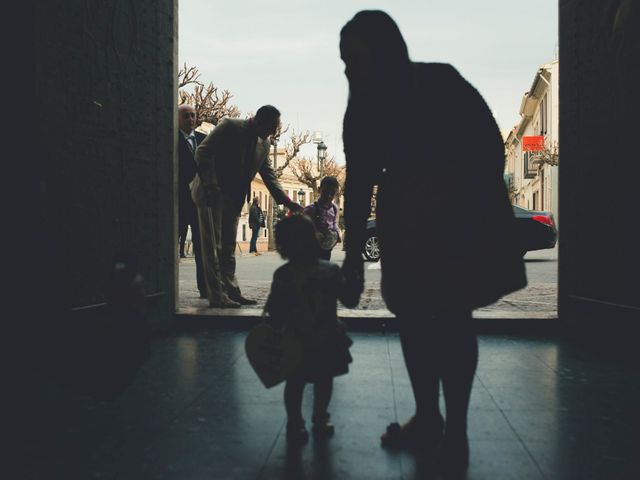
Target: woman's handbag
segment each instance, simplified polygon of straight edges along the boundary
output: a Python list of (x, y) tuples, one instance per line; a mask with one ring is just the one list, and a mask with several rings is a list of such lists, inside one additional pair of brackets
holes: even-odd
[(299, 338), (291, 331), (273, 326), (266, 321), (263, 313), (263, 320), (248, 332), (245, 342), (245, 351), (250, 364), (265, 387), (270, 388), (280, 383), (297, 370), (302, 365), (303, 351), (302, 344)]

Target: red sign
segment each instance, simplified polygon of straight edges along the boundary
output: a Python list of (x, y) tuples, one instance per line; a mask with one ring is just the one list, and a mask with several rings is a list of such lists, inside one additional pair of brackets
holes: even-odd
[(544, 136), (522, 136), (522, 147), (523, 151), (539, 151), (544, 150)]

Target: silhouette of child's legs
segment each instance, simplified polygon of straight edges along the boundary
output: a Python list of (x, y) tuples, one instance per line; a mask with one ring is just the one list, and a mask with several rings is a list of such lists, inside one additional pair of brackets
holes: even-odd
[(297, 379), (289, 379), (286, 383), (284, 391), (284, 400), (287, 416), (286, 437), (288, 442), (295, 445), (300, 445), (306, 443), (309, 437), (301, 411), (302, 399), (305, 383)]
[(304, 421), (301, 410), (303, 391), (304, 391), (305, 383), (297, 380), (287, 380), (284, 391), (284, 400), (287, 417), (287, 424), (296, 427), (304, 425)]
[(314, 400), (313, 415), (312, 419), (313, 423), (313, 432), (320, 435), (330, 435), (334, 433), (334, 426), (329, 422), (330, 416), (328, 412), (328, 408), (331, 398), (333, 386), (333, 377), (330, 377), (314, 383)]
[(328, 415), (327, 409), (331, 399), (333, 384), (333, 378), (330, 377), (314, 384), (314, 399), (313, 416), (317, 418), (321, 418)]

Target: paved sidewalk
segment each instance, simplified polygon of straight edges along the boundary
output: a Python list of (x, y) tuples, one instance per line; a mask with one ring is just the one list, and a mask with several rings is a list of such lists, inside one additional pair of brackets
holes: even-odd
[[(258, 301), (257, 307), (243, 307), (239, 309), (217, 309), (209, 308), (207, 299), (200, 299), (195, 280), (195, 267), (193, 258), (185, 258), (180, 262), (178, 313), (183, 314), (200, 315), (249, 316), (260, 315), (270, 290), (271, 280), (240, 279), (243, 292)], [(524, 289), (504, 297), (494, 304), (474, 311), (474, 318), (527, 318), (538, 319), (557, 318), (557, 282), (534, 282), (530, 281), (529, 285)], [(384, 318), (393, 316), (386, 308), (380, 293), (380, 281), (367, 279), (361, 301), (356, 309), (348, 309), (339, 304), (339, 314), (344, 317), (373, 317)], [(242, 262), (252, 261), (254, 255), (240, 254), (236, 256), (239, 269)], [(373, 270), (378, 268), (377, 264), (365, 263), (365, 268)], [(531, 252), (532, 262), (540, 261), (535, 256), (536, 252)], [(263, 254), (277, 256), (276, 252), (268, 252)]]

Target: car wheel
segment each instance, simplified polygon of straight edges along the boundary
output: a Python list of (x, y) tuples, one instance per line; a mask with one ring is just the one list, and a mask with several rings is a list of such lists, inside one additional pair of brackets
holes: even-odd
[(375, 261), (379, 260), (380, 256), (380, 251), (378, 239), (376, 235), (372, 235), (365, 241), (364, 254), (368, 261)]

